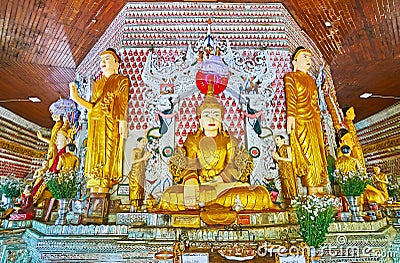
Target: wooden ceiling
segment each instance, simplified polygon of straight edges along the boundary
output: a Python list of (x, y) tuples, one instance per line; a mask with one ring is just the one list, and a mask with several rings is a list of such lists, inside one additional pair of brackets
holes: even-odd
[[(75, 78), (75, 69), (80, 63), (127, 1), (119, 0), (110, 1), (100, 0), (1, 0), (0, 21), (1, 42), (0, 51), (0, 100), (36, 96), (40, 97), (41, 103), (16, 102), (10, 103), (0, 103), (0, 105), (33, 122), (45, 127), (51, 127), (53, 123), (48, 112), (48, 106), (60, 96), (68, 97), (68, 83)], [(360, 99), (359, 95), (367, 91), (375, 94), (400, 96), (400, 0), (276, 0), (264, 2), (280, 2), (284, 4), (303, 30), (307, 33), (320, 49), (327, 63), (331, 65), (334, 83), (336, 87), (339, 102), (342, 106), (346, 104), (355, 106), (357, 116), (356, 120), (360, 120), (375, 113), (396, 102), (394, 99)], [(325, 23), (330, 22), (330, 27)]]

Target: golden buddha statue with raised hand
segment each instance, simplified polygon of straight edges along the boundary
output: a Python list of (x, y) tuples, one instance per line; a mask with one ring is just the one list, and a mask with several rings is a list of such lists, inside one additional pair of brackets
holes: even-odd
[(195, 133), (188, 136), (182, 147), (178, 148), (170, 159), (169, 168), (177, 185), (168, 188), (163, 194), (160, 204), (160, 209), (164, 210), (175, 211), (190, 209), (197, 209), (201, 203), (206, 206), (217, 203), (226, 207), (232, 207), (238, 195), (244, 205), (244, 209), (251, 210), (263, 210), (269, 208), (277, 208), (270, 199), (268, 191), (263, 186), (250, 186), (248, 182), (250, 174), (253, 170), (253, 161), (245, 148), (239, 146), (238, 141), (222, 128), (222, 117), (224, 113), (224, 109), (213, 95), (211, 84), (203, 102), (197, 109), (197, 114), (199, 118), (200, 127)]

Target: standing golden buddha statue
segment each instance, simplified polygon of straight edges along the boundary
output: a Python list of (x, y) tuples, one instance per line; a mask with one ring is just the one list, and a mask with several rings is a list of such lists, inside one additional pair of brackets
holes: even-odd
[(224, 114), (224, 109), (214, 96), (211, 84), (203, 102), (197, 109), (200, 127), (195, 133), (189, 134), (182, 147), (178, 148), (170, 159), (169, 167), (176, 185), (171, 186), (164, 191), (159, 206), (160, 210), (174, 211), (198, 209), (200, 204), (206, 207), (217, 204), (231, 209), (236, 200), (240, 199), (244, 210), (262, 210), (270, 208), (279, 209), (276, 205), (272, 203), (270, 196), (266, 188), (262, 186), (249, 186), (249, 177), (253, 169), (253, 161), (244, 147), (240, 147), (238, 141), (222, 128), (222, 118)]
[(127, 129), (126, 114), (128, 102), (129, 88), (129, 79), (118, 73), (120, 59), (115, 50), (110, 48), (100, 54), (100, 67), (103, 74), (102, 78), (94, 83), (91, 100), (87, 101), (79, 97), (77, 87), (74, 82), (70, 83), (70, 98), (88, 110), (88, 134), (87, 149), (85, 163), (85, 173), (87, 177), (87, 187), (92, 192), (107, 193), (109, 188), (116, 184), (122, 176), (122, 168), (124, 139), (127, 134)]
[(327, 164), (325, 153), (322, 127), (321, 124), (321, 115), (318, 103), (318, 90), (314, 80), (307, 72), (310, 68), (312, 64), (312, 55), (311, 51), (302, 47), (298, 47), (292, 56), (292, 63), (295, 71), (287, 73), (284, 77), (284, 82), (286, 94), (287, 118), (287, 132), (290, 137), (290, 145), (292, 149), (293, 163), (293, 167), (296, 175), (302, 177), (302, 184), (307, 187), (309, 195), (319, 193), (323, 193), (323, 187), (327, 185), (328, 181)]

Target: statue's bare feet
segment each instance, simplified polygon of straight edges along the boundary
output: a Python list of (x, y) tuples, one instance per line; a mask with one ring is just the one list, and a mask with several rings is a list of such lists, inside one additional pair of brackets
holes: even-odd
[(197, 198), (194, 196), (186, 196), (184, 202), (186, 211), (187, 210), (198, 210), (199, 208), (198, 204), (197, 203)]

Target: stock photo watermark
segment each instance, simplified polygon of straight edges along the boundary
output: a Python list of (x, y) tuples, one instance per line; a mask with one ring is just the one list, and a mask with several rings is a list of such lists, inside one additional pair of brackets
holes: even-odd
[(271, 257), (275, 255), (275, 254), (288, 256), (311, 255), (321, 257), (346, 258), (361, 258), (365, 257), (372, 258), (400, 258), (400, 251), (394, 251), (384, 247), (368, 245), (355, 245), (349, 244), (346, 236), (338, 236), (336, 240), (335, 244), (324, 245), (318, 248), (311, 247), (298, 245), (293, 245), (288, 248), (281, 245), (259, 246), (257, 250), (257, 254), (259, 257), (263, 257), (267, 256)]

